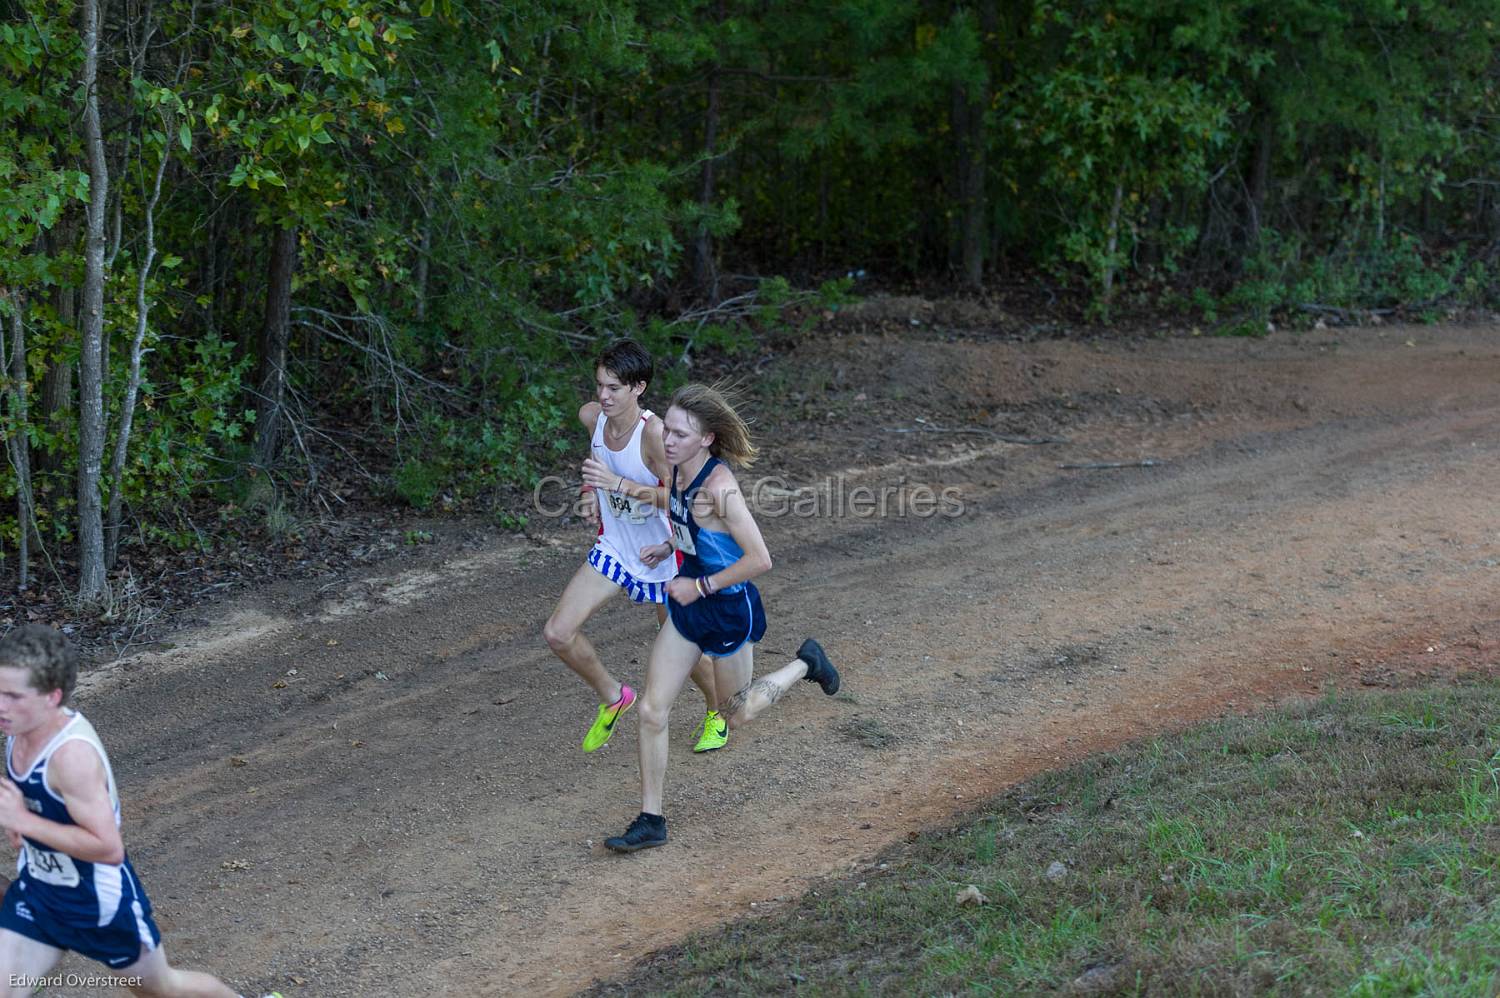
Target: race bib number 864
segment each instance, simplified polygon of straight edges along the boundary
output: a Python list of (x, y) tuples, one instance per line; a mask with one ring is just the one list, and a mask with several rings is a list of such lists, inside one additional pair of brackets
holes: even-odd
[(605, 493), (610, 512), (617, 518), (635, 524), (641, 524), (646, 523), (651, 509), (650, 504), (640, 502), (618, 492), (610, 491)]

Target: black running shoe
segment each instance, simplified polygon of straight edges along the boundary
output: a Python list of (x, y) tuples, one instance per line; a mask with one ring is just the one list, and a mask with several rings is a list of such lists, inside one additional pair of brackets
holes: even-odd
[(809, 665), (806, 681), (818, 683), (826, 695), (836, 694), (840, 686), (840, 676), (819, 643), (810, 637), (800, 647), (797, 657)]
[(664, 816), (648, 814), (642, 811), (622, 836), (608, 838), (604, 842), (605, 847), (616, 852), (632, 852), (642, 849), (664, 845), (668, 840)]

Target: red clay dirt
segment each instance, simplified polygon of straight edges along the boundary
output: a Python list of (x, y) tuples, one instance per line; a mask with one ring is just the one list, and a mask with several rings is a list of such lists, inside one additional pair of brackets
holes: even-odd
[[(590, 542), (583, 527), (534, 522), (531, 537), (477, 538), (397, 574), (288, 585), (239, 601), (162, 652), (93, 670), (77, 697), (110, 745), (125, 801), (127, 843), (152, 895), (175, 963), (212, 968), (242, 988), (324, 997), (411, 994), (495, 995), (572, 992), (695, 929), (774, 908), (821, 876), (855, 869), (915, 830), (973, 808), (981, 797), (1052, 766), (1210, 717), (1339, 689), (1401, 685), (1496, 672), (1500, 654), (1500, 331), (1493, 327), (1381, 328), (1233, 340), (1014, 343), (935, 324), (927, 304), (898, 301), (846, 315), (759, 369), (753, 388), (765, 457), (745, 476), (777, 565), (763, 581), (771, 628), (756, 654), (762, 670), (783, 663), (807, 634), (819, 637), (845, 673), (844, 692), (828, 699), (808, 685), (708, 757), (689, 752), (702, 704), (690, 688), (677, 703), (668, 783), (669, 846), (624, 858), (601, 848), (638, 810), (633, 721), (595, 756), (576, 748), (594, 709), (587, 691), (544, 647), (539, 629)], [(641, 678), (654, 617), (621, 601), (590, 623), (600, 654), (626, 678)], [(909, 516), (912, 489), (951, 489), (962, 515)], [(850, 515), (848, 505), (857, 487), (888, 491), (886, 517)], [(801, 498), (808, 517), (771, 515)]]

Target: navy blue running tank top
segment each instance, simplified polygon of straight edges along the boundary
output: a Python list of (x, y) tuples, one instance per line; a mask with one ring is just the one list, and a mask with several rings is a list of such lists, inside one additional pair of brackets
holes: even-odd
[[(690, 578), (699, 578), (727, 568), (743, 556), (743, 550), (729, 533), (700, 527), (694, 519), (691, 510), (692, 502), (714, 468), (723, 462), (712, 455), (685, 490), (678, 492), (678, 469), (673, 467), (669, 511), (674, 547), (684, 555), (678, 575)], [(744, 586), (743, 582), (716, 591), (719, 596), (738, 593)]]
[[(151, 911), (128, 858), (121, 864), (94, 863), (78, 859), (25, 837), (17, 861), (18, 880), (27, 902), (70, 924), (108, 925), (122, 908), (138, 902), (145, 913)], [(7, 774), (23, 795), (28, 809), (46, 819), (65, 825), (75, 824), (63, 800), (52, 790), (47, 777), (48, 764), (58, 749), (69, 740), (84, 740), (97, 752), (102, 762), (117, 829), (120, 823), (120, 805), (109, 759), (93, 726), (82, 714), (69, 710), (70, 720), (48, 743), (25, 773), (17, 773), (12, 762), (14, 738), (6, 739)]]

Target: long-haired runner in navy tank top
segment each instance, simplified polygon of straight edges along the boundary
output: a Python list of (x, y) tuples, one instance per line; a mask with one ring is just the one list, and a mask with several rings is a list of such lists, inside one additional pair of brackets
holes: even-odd
[[(624, 338), (608, 345), (596, 359), (596, 399), (580, 408), (579, 421), (592, 433), (591, 456), (584, 464), (584, 481), (595, 497), (583, 507), (599, 527), (595, 545), (567, 585), (544, 629), (544, 638), (553, 652), (595, 691), (601, 704), (581, 746), (588, 753), (605, 745), (618, 726), (619, 719), (635, 703), (636, 691), (612, 676), (580, 629), (593, 613), (622, 592), (636, 603), (655, 605), (659, 622), (665, 619), (666, 582), (675, 574), (673, 565), (644, 564), (640, 549), (657, 545), (669, 537), (663, 484), (668, 467), (661, 441), (661, 420), (639, 406), (655, 367), (649, 353), (636, 342)], [(707, 713), (695, 752), (722, 748), (727, 739), (727, 726), (713, 711), (716, 701), (711, 667), (706, 659), (695, 666), (692, 677), (704, 695)]]
[(662, 803), (671, 705), (701, 654), (714, 660), (716, 686), (722, 697), (717, 709), (732, 729), (751, 720), (780, 699), (799, 679), (817, 683), (830, 696), (839, 689), (839, 675), (819, 644), (810, 637), (801, 645), (796, 660), (753, 682), (753, 648), (767, 627), (759, 593), (751, 581), (771, 568), (771, 557), (728, 462), (747, 469), (758, 454), (745, 423), (719, 390), (703, 385), (686, 385), (675, 393), (664, 420), (664, 449), (673, 466), (670, 493), (671, 542), (642, 554), (649, 563), (665, 562), (676, 550), (684, 556), (677, 576), (668, 583), (669, 619), (657, 633), (638, 710), (642, 810), (623, 835), (606, 839), (605, 846), (620, 853), (662, 845), (668, 840)]
[(51, 628), (28, 623), (0, 638), (0, 728), (6, 735), (7, 778), (0, 781), (0, 823), (17, 855), (17, 875), (0, 903), (0, 996), (19, 998), (33, 994), (67, 949), (106, 965), (135, 995), (235, 998), (237, 994), (212, 975), (170, 967), (148, 901), (125, 850), (121, 836), (119, 799), (109, 760), (95, 730), (83, 715), (65, 706), (77, 679), (77, 654), (65, 637)]

